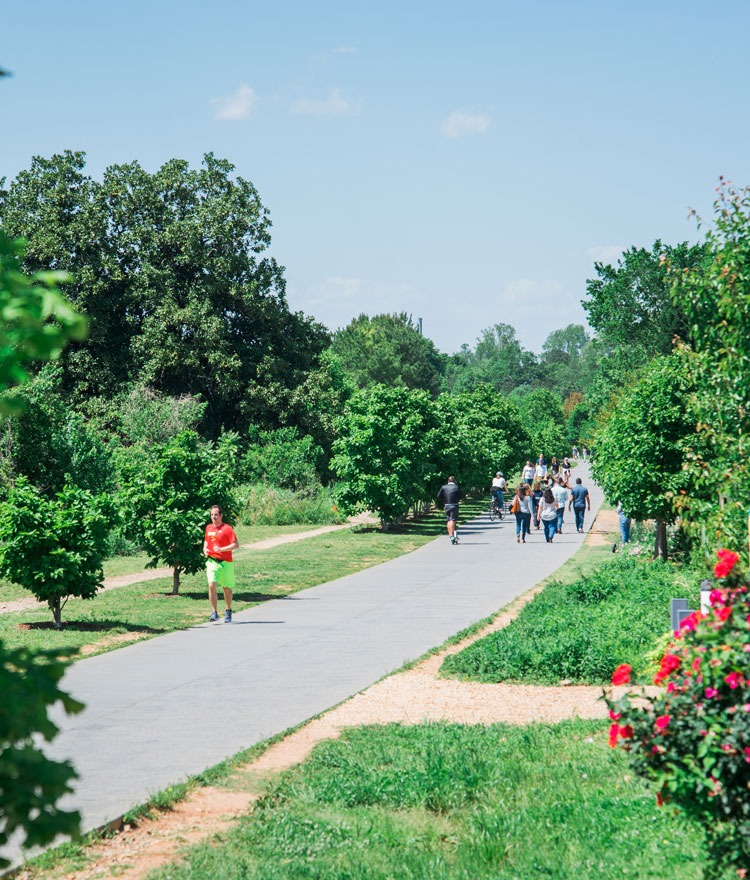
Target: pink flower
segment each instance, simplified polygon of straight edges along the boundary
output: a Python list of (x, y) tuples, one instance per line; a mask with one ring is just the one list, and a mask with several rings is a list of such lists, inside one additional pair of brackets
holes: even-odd
[(610, 710), (609, 715), (610, 719), (614, 721), (618, 721), (621, 717), (621, 713), (618, 713), (613, 710)]
[(715, 589), (710, 592), (709, 599), (711, 606), (715, 607), (724, 604), (726, 594), (724, 590)]
[(749, 763), (750, 763), (750, 747), (745, 747), (743, 750), (745, 756), (745, 760)]
[(730, 673), (725, 677), (724, 681), (731, 689), (735, 689), (744, 683), (744, 679), (741, 673), (735, 671)]
[(692, 665), (692, 669), (697, 672), (699, 670), (702, 658), (701, 657), (697, 657), (693, 660)]
[(630, 675), (632, 671), (632, 667), (627, 664), (621, 664), (614, 670), (612, 677), (612, 684), (616, 686), (630, 683)]
[(688, 615), (680, 622), (680, 631), (691, 631), (695, 630), (698, 624), (703, 617), (703, 616), (698, 610)]
[(659, 731), (663, 733), (665, 731), (671, 720), (671, 716), (667, 715), (663, 715), (656, 718), (655, 725)]
[(715, 612), (715, 616), (719, 621), (724, 622), (732, 615), (732, 609), (729, 605), (724, 607), (716, 610)]
[(705, 689), (705, 694), (706, 698), (710, 699), (716, 697), (719, 692), (713, 688), (709, 687)]

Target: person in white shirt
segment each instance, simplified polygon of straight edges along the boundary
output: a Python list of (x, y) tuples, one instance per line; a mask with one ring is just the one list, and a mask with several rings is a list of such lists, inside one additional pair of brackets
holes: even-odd
[(557, 516), (556, 529), (557, 534), (562, 533), (563, 517), (565, 506), (568, 499), (568, 491), (564, 486), (562, 478), (558, 478), (557, 482), (553, 485), (551, 490), (554, 498), (558, 506), (556, 516)]

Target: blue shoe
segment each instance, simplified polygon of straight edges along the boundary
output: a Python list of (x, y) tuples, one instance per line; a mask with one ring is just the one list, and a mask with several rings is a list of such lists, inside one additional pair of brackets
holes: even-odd
[(217, 612), (213, 611), (209, 618), (209, 622), (217, 622), (219, 619)]
[(232, 611), (230, 610), (226, 610), (223, 623), (231, 623), (232, 621)]

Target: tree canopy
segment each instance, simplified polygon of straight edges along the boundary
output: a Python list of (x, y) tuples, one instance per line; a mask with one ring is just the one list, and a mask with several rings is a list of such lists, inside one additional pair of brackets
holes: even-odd
[(344, 328), (335, 333), (332, 344), (332, 351), (339, 359), (342, 366), (358, 387), (363, 388), (374, 383), (424, 390), (435, 396), (441, 390), (444, 370), (444, 359), (432, 341), (422, 335), (410, 316), (403, 312), (399, 314), (380, 314), (372, 317), (362, 314), (353, 320)]
[(242, 429), (255, 420), (276, 426), (276, 398), (268, 389), (291, 390), (300, 384), (330, 340), (327, 331), (316, 321), (288, 309), (283, 271), (273, 258), (263, 256), (270, 242), (270, 218), (251, 182), (233, 176), (234, 166), (208, 152), (199, 169), (191, 169), (186, 161), (173, 159), (151, 174), (135, 162), (107, 167), (100, 183), (86, 174), (84, 153), (67, 151), (47, 159), (38, 157), (0, 195), (0, 222), (13, 234), (29, 241), (23, 264), (26, 271), (65, 270), (76, 278), (65, 290), (70, 301), (90, 319), (89, 338), (70, 347), (63, 357), (66, 389), (78, 400), (97, 395), (112, 396), (125, 383), (141, 383), (172, 396), (198, 395), (208, 403), (203, 428), (216, 434), (222, 425)]

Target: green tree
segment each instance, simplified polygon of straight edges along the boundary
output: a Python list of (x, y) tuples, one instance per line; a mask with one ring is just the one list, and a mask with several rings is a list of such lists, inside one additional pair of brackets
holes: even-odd
[(338, 420), (332, 468), (341, 481), (337, 488), (337, 495), (340, 506), (347, 514), (370, 510), (379, 514), (383, 528), (404, 516), (412, 506), (426, 499), (435, 476), (432, 464), (438, 426), (435, 404), (426, 391), (380, 385), (374, 385), (355, 393), (349, 401), (344, 415)]
[[(84, 339), (87, 331), (87, 320), (73, 309), (55, 285), (71, 280), (66, 273), (58, 271), (39, 271), (26, 275), (22, 270), (25, 248), (24, 241), (10, 239), (0, 228), (0, 395), (12, 386), (28, 381), (30, 364), (35, 361), (58, 359), (67, 341)], [(6, 396), (0, 396), (0, 410), (20, 409)]]
[(311, 435), (301, 436), (296, 428), (284, 428), (273, 431), (261, 431), (251, 437), (251, 444), (243, 457), (240, 468), (243, 479), (251, 482), (266, 481), (272, 485), (298, 492), (311, 489), (318, 484), (318, 474), (323, 453), (322, 449), (315, 444)]
[(683, 465), (696, 440), (697, 413), (692, 403), (696, 388), (694, 380), (677, 355), (654, 359), (640, 380), (623, 393), (617, 404), (596, 435), (593, 474), (612, 504), (619, 501), (630, 515), (638, 519), (653, 519), (657, 520), (655, 557), (667, 558), (666, 525), (675, 521), (675, 502), (690, 486), (690, 479)]
[(540, 382), (547, 389), (566, 397), (573, 393), (586, 393), (591, 385), (598, 367), (595, 348), (591, 343), (591, 338), (582, 325), (571, 324), (564, 328), (553, 331), (545, 341), (539, 361), (540, 373)]
[(30, 241), (23, 266), (30, 272), (55, 267), (72, 272), (77, 280), (66, 289), (70, 300), (90, 318), (89, 339), (71, 347), (64, 356), (67, 389), (79, 400), (92, 396), (114, 397), (125, 383), (140, 383), (173, 397), (198, 396), (207, 403), (204, 429), (217, 434), (223, 426), (243, 430), (256, 421), (275, 427), (278, 392), (297, 388), (330, 339), (323, 326), (288, 308), (282, 267), (264, 255), (270, 243), (270, 219), (252, 183), (233, 175), (234, 166), (207, 153), (200, 169), (192, 169), (183, 160), (171, 160), (151, 175), (136, 162), (107, 168), (100, 183), (85, 175), (85, 154), (67, 151), (50, 159), (37, 158), (0, 195), (0, 218), (7, 228)]
[(62, 611), (69, 597), (93, 598), (103, 579), (102, 564), (105, 552), (105, 540), (113, 521), (113, 506), (106, 495), (96, 496), (79, 487), (68, 485), (52, 497), (45, 496), (22, 476), (8, 491), (0, 507), (0, 573), (6, 578), (25, 587), (41, 602), (45, 602), (51, 610), (56, 628), (60, 628)]
[(406, 313), (394, 314), (382, 314), (372, 317), (362, 314), (333, 335), (332, 351), (339, 359), (343, 368), (358, 387), (363, 388), (374, 383), (425, 390), (436, 397), (443, 383), (444, 359), (429, 339), (421, 335), (418, 328)]
[(25, 385), (8, 393), (5, 398), (13, 404), (13, 414), (0, 417), (0, 429), (4, 435), (0, 452), (0, 473), (5, 484), (11, 483), (19, 476), (25, 476), (37, 487), (49, 495), (61, 491), (66, 482), (97, 494), (114, 490), (114, 464), (109, 450), (94, 427), (68, 405), (61, 394), (61, 372), (59, 364), (48, 364)]
[(562, 457), (567, 451), (566, 422), (564, 417), (562, 400), (559, 395), (542, 388), (536, 388), (521, 396), (511, 398), (518, 401), (518, 408), (524, 425), (530, 438), (530, 449), (524, 457), (533, 459), (540, 453), (544, 454), (548, 461), (554, 456)]
[(195, 432), (186, 431), (164, 444), (159, 444), (139, 455), (133, 455), (131, 450), (124, 450), (120, 457), (120, 502), (127, 535), (151, 556), (146, 567), (156, 567), (162, 562), (173, 569), (173, 594), (178, 594), (181, 573), (196, 573), (206, 564), (203, 554), (203, 529), (208, 520), (208, 510), (212, 504), (220, 504), (229, 520), (232, 516), (237, 452), (236, 436), (224, 435), (215, 442), (203, 442)]
[[(76, 774), (70, 763), (53, 761), (46, 757), (39, 744), (39, 736), (49, 743), (59, 730), (49, 719), (47, 708), (59, 702), (68, 714), (78, 713), (84, 707), (57, 686), (66, 670), (62, 655), (53, 651), (32, 653), (24, 649), (9, 651), (0, 640), (0, 825), (0, 847), (6, 845), (13, 833), (20, 832), (25, 846), (46, 845), (60, 834), (77, 834), (80, 828), (80, 813), (60, 809), (56, 802), (69, 791)], [(86, 333), (86, 322), (70, 308), (54, 284), (65, 276), (54, 274), (27, 276), (19, 269), (24, 243), (10, 240), (0, 228), (0, 412), (17, 411), (19, 406), (8, 403), (6, 389), (26, 380), (32, 361), (57, 357), (68, 338), (80, 338)], [(0, 855), (0, 868), (8, 867), (10, 861)], [(15, 523), (13, 511), (3, 522)]]
[[(50, 743), (60, 730), (49, 718), (47, 708), (59, 702), (68, 715), (80, 713), (84, 706), (58, 687), (67, 666), (56, 651), (31, 652), (27, 649), (8, 650), (0, 642), (0, 808), (0, 848), (8, 844), (14, 833), (21, 832), (26, 847), (47, 845), (60, 834), (75, 835), (80, 830), (80, 812), (63, 810), (56, 804), (62, 796), (72, 792), (71, 782), (78, 776), (69, 761), (49, 761), (39, 747), (39, 737)], [(8, 867), (11, 862), (0, 855), (0, 869)]]
[(708, 254), (706, 246), (701, 244), (692, 246), (685, 242), (672, 247), (657, 240), (651, 249), (633, 247), (623, 253), (616, 266), (595, 263), (597, 277), (586, 282), (587, 298), (582, 303), (590, 325), (597, 334), (596, 355), (600, 364), (595, 390), (590, 399), (595, 412), (607, 406), (610, 395), (631, 382), (638, 372), (656, 355), (668, 355), (672, 350), (675, 336), (686, 339), (688, 331), (688, 321), (684, 308), (670, 296), (673, 272), (689, 271), (702, 265)]
[(705, 247), (710, 256), (703, 264), (686, 269), (670, 266), (675, 303), (686, 314), (687, 330), (680, 353), (696, 384), (693, 404), (698, 411), (696, 448), (690, 451), (687, 463), (692, 480), (688, 493), (680, 499), (679, 510), (683, 518), (705, 542), (707, 556), (718, 547), (745, 547), (747, 542), (748, 486), (750, 482), (750, 330), (750, 188), (737, 188), (722, 179), (715, 205), (715, 223), (707, 232)]
[(522, 465), (530, 440), (516, 407), (488, 385), (481, 385), (472, 391), (455, 394), (442, 394), (437, 401), (438, 417), (441, 426), (433, 451), (436, 475), (444, 479), (452, 473), (463, 487), (472, 490), (488, 490), (495, 471), (500, 470), (509, 475)]
[(446, 374), (448, 389), (457, 392), (470, 391), (481, 384), (487, 384), (496, 390), (505, 394), (520, 386), (533, 385), (539, 376), (537, 359), (532, 353), (523, 349), (516, 336), (514, 328), (509, 325), (500, 323), (484, 330), (473, 351), (468, 345), (464, 345), (459, 353), (452, 356), (448, 364)]

